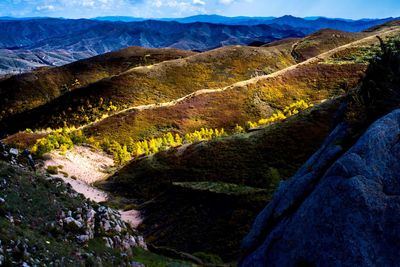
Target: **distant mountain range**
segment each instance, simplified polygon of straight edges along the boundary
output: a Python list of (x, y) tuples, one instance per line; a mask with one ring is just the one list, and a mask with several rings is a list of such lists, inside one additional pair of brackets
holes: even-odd
[[(228, 17), (217, 15), (198, 15), (184, 18), (161, 18), (156, 20), (163, 21), (174, 21), (182, 23), (194, 23), (199, 22), (230, 25), (256, 25), (260, 24), (269, 25), (275, 24), (280, 25), (286, 25), (294, 27), (308, 28), (313, 30), (317, 30), (325, 28), (329, 28), (353, 32), (361, 31), (367, 28), (393, 20), (395, 18), (373, 19), (365, 19), (355, 20), (339, 18), (313, 17), (309, 17), (301, 18), (288, 15), (281, 17), (248, 17), (244, 16), (234, 17)], [(148, 20), (144, 18), (140, 18), (121, 16), (110, 16), (106, 17), (100, 17), (94, 18), (94, 20), (107, 21), (120, 21), (124, 22), (143, 21)]]
[(0, 73), (21, 72), (41, 66), (62, 65), (66, 63), (131, 46), (139, 46), (151, 48), (161, 48), (165, 47), (203, 51), (227, 45), (247, 45), (255, 42), (265, 43), (289, 37), (302, 37), (306, 34), (310, 33), (310, 29), (296, 28), (284, 25), (229, 25), (205, 23), (180, 23), (171, 21), (116, 22), (81, 19), (77, 20), (46, 18), (38, 18), (29, 20), (0, 20)]
[(236, 17), (232, 18), (215, 15), (200, 15), (178, 19), (170, 19), (148, 20), (140, 18), (122, 17), (105, 17), (93, 19), (80, 19), (76, 20), (57, 18), (22, 18), (0, 17), (0, 75), (23, 72), (42, 66), (59, 66), (82, 59), (131, 46), (139, 46), (153, 48), (167, 47), (198, 51), (204, 51), (227, 45), (239, 45), (262, 44), (289, 37), (302, 37), (323, 28), (330, 28), (348, 31), (361, 31), (393, 19), (393, 18), (370, 20), (363, 20), (353, 21), (341, 19), (313, 18), (299, 18), (291, 16), (286, 16), (278, 18), (270, 17)]

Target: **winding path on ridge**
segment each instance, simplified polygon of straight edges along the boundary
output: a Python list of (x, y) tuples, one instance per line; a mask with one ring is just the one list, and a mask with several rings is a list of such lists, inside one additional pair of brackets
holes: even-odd
[[(114, 113), (107, 117), (108, 118), (116, 115), (133, 111), (140, 111), (159, 108), (175, 106), (179, 103), (199, 95), (220, 92), (257, 83), (258, 81), (270, 78), (281, 76), (304, 65), (315, 64), (327, 59), (336, 53), (352, 47), (365, 44), (377, 44), (379, 41), (376, 36), (380, 36), (381, 38), (385, 38), (395, 34), (400, 34), (400, 27), (396, 26), (385, 30), (375, 32), (369, 36), (333, 49), (302, 62), (272, 73), (267, 75), (263, 75), (252, 78), (248, 80), (238, 82), (222, 88), (208, 89), (203, 89), (199, 90), (177, 99), (167, 102), (158, 103), (136, 106), (127, 108)], [(77, 128), (82, 129), (100, 122), (106, 118), (104, 118)], [(136, 67), (139, 68), (148, 68), (152, 66), (146, 66), (144, 67)]]

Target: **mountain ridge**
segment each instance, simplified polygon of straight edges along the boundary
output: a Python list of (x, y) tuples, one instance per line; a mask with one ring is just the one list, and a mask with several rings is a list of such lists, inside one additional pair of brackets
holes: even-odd
[[(292, 27), (283, 25), (258, 25), (254, 26), (242, 25), (228, 25), (205, 23), (198, 22), (189, 24), (184, 24), (172, 21), (162, 21), (148, 20), (140, 22), (117, 22), (99, 21), (83, 19), (75, 20), (45, 18), (41, 19), (10, 21), (8, 20), (0, 21), (0, 74), (6, 74), (10, 72), (26, 71), (35, 67), (58, 65), (73, 61), (135, 45), (150, 48), (178, 48), (188, 50), (204, 51), (227, 45), (246, 45), (255, 41), (266, 43), (288, 37), (301, 37), (308, 33), (308, 29), (296, 29)], [(64, 51), (65, 56), (61, 62), (54, 51)]]
[(217, 16), (197, 16), (179, 19), (133, 19), (133, 21), (114, 21), (90, 19), (38, 18), (0, 18), (0, 75), (23, 72), (44, 66), (58, 66), (82, 59), (134, 45), (157, 48), (168, 47), (190, 50), (204, 51), (227, 45), (246, 45), (256, 43), (262, 44), (288, 37), (302, 37), (315, 31), (325, 28), (329, 28), (354, 32), (364, 30), (382, 23), (395, 20), (395, 18), (350, 21), (339, 19), (318, 18), (310, 20), (289, 16), (285, 16), (277, 18), (259, 18), (237, 17), (232, 18)]

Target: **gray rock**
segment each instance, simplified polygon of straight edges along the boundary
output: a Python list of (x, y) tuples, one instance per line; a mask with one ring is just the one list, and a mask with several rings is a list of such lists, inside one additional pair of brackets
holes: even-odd
[(400, 256), (398, 252), (400, 248), (400, 192), (400, 110), (396, 110), (373, 124), (351, 149), (344, 153), (337, 143), (346, 131), (342, 124), (334, 131), (321, 148), (289, 181), (281, 185), (270, 204), (259, 214), (251, 230), (242, 243), (243, 255), (240, 266), (294, 266), (298, 265), (311, 266), (399, 266)]
[(82, 223), (78, 221), (71, 217), (68, 217), (64, 219), (64, 222), (68, 229), (73, 230), (81, 229), (83, 227)]
[(80, 243), (85, 243), (89, 241), (90, 239), (89, 235), (80, 235), (76, 237), (77, 241)]
[(130, 264), (130, 267), (145, 267), (145, 265), (141, 263), (132, 261)]
[(115, 247), (114, 246), (114, 243), (112, 239), (108, 237), (103, 237), (103, 239), (104, 239), (106, 243), (106, 247), (111, 248)]

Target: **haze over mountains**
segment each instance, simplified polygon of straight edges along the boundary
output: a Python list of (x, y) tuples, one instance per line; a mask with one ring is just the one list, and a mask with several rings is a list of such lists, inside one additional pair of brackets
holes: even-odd
[(288, 37), (301, 37), (323, 28), (329, 28), (348, 31), (360, 31), (393, 19), (391, 18), (383, 19), (351, 21), (347, 20), (319, 18), (315, 19), (304, 19), (291, 16), (286, 16), (279, 18), (239, 17), (231, 18), (219, 16), (195, 16), (181, 19), (170, 19), (150, 20), (120, 17), (109, 17), (90, 20), (82, 19), (78, 20), (47, 18), (33, 18), (21, 19), (6, 17), (0, 19), (0, 74), (21, 73), (38, 67), (49, 66), (59, 66), (82, 59), (134, 45), (152, 48), (168, 47), (189, 50), (204, 51), (223, 46), (232, 45), (262, 44)]

